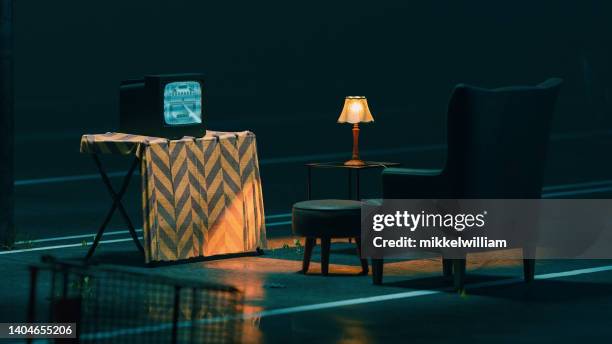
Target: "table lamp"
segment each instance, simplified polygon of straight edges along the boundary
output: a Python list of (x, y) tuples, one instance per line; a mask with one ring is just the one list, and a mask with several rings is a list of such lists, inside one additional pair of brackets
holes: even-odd
[(349, 123), (353, 124), (353, 145), (352, 158), (343, 164), (347, 166), (361, 166), (365, 165), (365, 162), (359, 158), (358, 137), (359, 139), (359, 123), (373, 122), (374, 120), (371, 114), (367, 103), (367, 99), (363, 96), (346, 96), (343, 109), (337, 121), (339, 123)]

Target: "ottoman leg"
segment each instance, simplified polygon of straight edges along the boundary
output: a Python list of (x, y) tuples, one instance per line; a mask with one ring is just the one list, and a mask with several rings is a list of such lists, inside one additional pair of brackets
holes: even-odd
[(373, 268), (372, 274), (373, 280), (373, 284), (377, 285), (381, 285), (382, 284), (383, 276), (383, 270), (384, 268), (383, 259), (372, 259), (372, 270)]
[(313, 249), (316, 244), (316, 238), (308, 237), (305, 240), (304, 254), (303, 259), (302, 269), (302, 273), (306, 274), (309, 268), (311, 258)]
[(357, 253), (359, 260), (360, 258), (362, 270), (362, 274), (367, 275), (369, 271), (369, 268), (367, 259), (362, 258), (361, 253), (362, 252), (361, 239), (358, 237), (355, 238), (357, 249)]
[(322, 275), (326, 275), (328, 274), (329, 262), (330, 250), (331, 242), (331, 238), (327, 237), (327, 238), (323, 237), (322, 239), (321, 237), (321, 269)]

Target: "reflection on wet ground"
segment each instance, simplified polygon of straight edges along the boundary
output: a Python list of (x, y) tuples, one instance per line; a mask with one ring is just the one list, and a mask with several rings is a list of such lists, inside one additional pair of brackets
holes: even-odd
[[(453, 283), (442, 276), (442, 265), (439, 256), (430, 256), (386, 263), (383, 286), (372, 286), (371, 276), (360, 275), (360, 264), (355, 253), (354, 243), (340, 240), (333, 242), (329, 277), (320, 275), (319, 248), (314, 249), (310, 272), (306, 275), (300, 274), (303, 240), (288, 236), (270, 240), (269, 247), (263, 256), (252, 256), (184, 263), (154, 267), (145, 266), (130, 242), (101, 246), (95, 257), (100, 263), (126, 266), (150, 274), (161, 274), (235, 286), (244, 296), (241, 321), (242, 338), (246, 342), (378, 342), (384, 340), (396, 341), (406, 339), (406, 332), (417, 333), (416, 341), (434, 338), (440, 340), (449, 339), (449, 331), (442, 331), (439, 323), (440, 319), (451, 322), (450, 328), (459, 331), (459, 323), (478, 332), (486, 331), (471, 322), (484, 323), (508, 335), (494, 320), (499, 318), (510, 323), (519, 321), (527, 308), (545, 318), (532, 320), (542, 324), (543, 331), (549, 331), (554, 324), (550, 318), (562, 323), (556, 312), (581, 312), (580, 321), (585, 328), (606, 318), (604, 309), (612, 309), (612, 298), (609, 294), (612, 284), (612, 271), (582, 274), (526, 284), (521, 282), (522, 266), (520, 252), (511, 250), (468, 255), (467, 294), (458, 294), (447, 288)], [(0, 286), (3, 295), (12, 295), (11, 300), (5, 299), (2, 309), (14, 309), (10, 314), (2, 311), (2, 321), (24, 317), (27, 301), (27, 264), (38, 261), (40, 253), (33, 252), (14, 256), (8, 255), (0, 258), (6, 283)], [(595, 266), (612, 265), (609, 261), (537, 261), (536, 274), (585, 269)], [(53, 251), (58, 257), (68, 259), (81, 259), (87, 247)], [(470, 289), (470, 285), (492, 283), (493, 287)], [(389, 295), (401, 295), (389, 300), (384, 299)], [(507, 309), (513, 316), (504, 315)], [(16, 284), (24, 287), (15, 289)]]
[[(449, 286), (449, 281), (441, 277), (441, 259), (437, 257), (390, 262), (386, 264), (385, 275), (386, 285), (379, 287), (371, 285), (371, 276), (361, 276), (359, 262), (355, 254), (354, 245), (344, 240), (336, 240), (332, 246), (332, 253), (329, 276), (325, 277), (321, 276), (317, 248), (313, 254), (313, 263), (307, 276), (300, 273), (303, 248), (292, 236), (270, 240), (270, 247), (263, 256), (224, 259), (195, 263), (184, 266), (161, 268), (164, 273), (175, 273), (188, 269), (190, 276), (233, 286), (239, 289), (244, 295), (244, 303), (243, 313), (245, 317), (242, 328), (244, 339), (248, 342), (257, 342), (277, 339), (276, 335), (272, 334), (266, 325), (270, 320), (259, 315), (267, 310), (361, 298), (421, 288), (444, 288)], [(370, 336), (364, 327), (364, 320), (345, 315), (337, 316), (332, 313), (323, 318), (316, 317), (305, 322), (293, 322), (289, 315), (289, 323), (282, 325), (283, 331), (290, 331), (292, 340), (299, 341), (310, 338), (309, 330), (317, 323), (326, 322), (325, 330), (318, 334), (330, 338), (336, 338), (341, 341), (352, 338), (359, 338), (358, 342), (368, 342)], [(468, 270), (475, 273), (492, 269), (501, 270), (510, 270), (519, 276), (522, 262), (519, 251), (506, 251), (493, 254), (475, 254), (469, 259)], [(406, 281), (418, 282), (412, 285), (405, 285)]]

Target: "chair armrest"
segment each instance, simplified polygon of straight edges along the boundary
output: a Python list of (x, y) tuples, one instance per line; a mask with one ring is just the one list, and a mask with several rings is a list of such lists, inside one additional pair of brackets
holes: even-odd
[(387, 168), (382, 171), (383, 194), (383, 198), (388, 199), (415, 199), (444, 198), (451, 197), (450, 184), (443, 170), (439, 169), (421, 169), (399, 168)]

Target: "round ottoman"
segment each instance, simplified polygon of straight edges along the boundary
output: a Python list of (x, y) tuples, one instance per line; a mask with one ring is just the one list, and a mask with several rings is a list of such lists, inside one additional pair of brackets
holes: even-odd
[(316, 239), (319, 238), (321, 243), (321, 269), (323, 276), (328, 274), (330, 248), (332, 238), (355, 238), (357, 246), (357, 254), (361, 261), (363, 275), (368, 273), (368, 264), (366, 259), (361, 259), (360, 230), (361, 225), (360, 220), (361, 202), (349, 200), (326, 199), (324, 200), (313, 200), (298, 202), (293, 205), (292, 216), (292, 226), (294, 234), (305, 237), (305, 242), (302, 272), (306, 273), (308, 270), (313, 249), (316, 244)]

